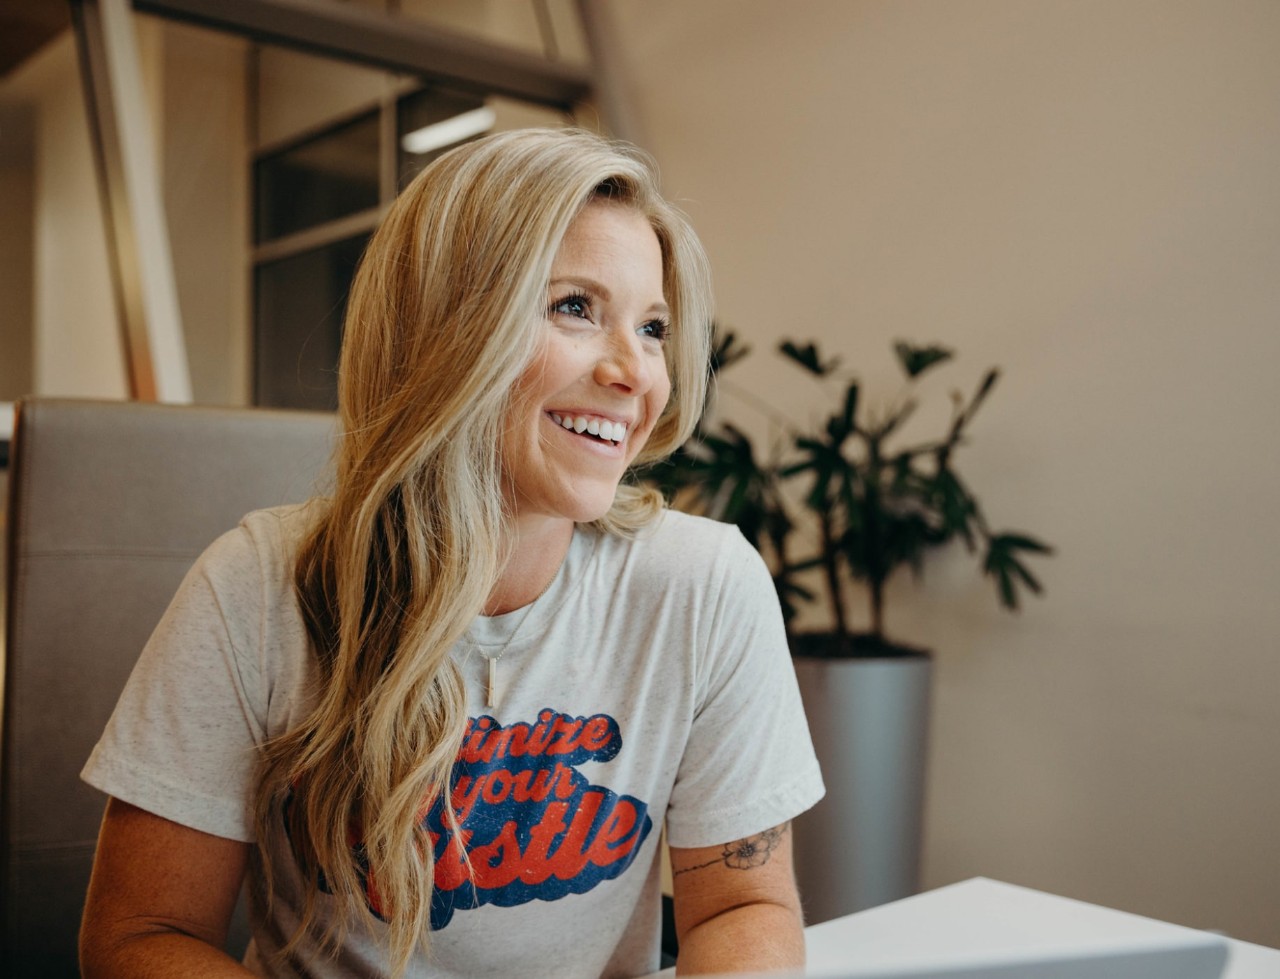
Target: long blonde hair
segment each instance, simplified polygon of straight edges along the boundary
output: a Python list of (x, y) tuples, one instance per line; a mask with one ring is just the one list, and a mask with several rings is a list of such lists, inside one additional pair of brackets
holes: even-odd
[[(349, 833), (358, 827), (368, 872), (376, 880), (394, 973), (402, 974), (416, 948), (428, 946), (434, 848), (421, 819), (428, 805), (445, 793), (444, 818), (455, 821), (446, 793), (465, 723), (465, 690), (449, 650), (481, 610), (502, 569), (508, 514), (504, 511), (499, 449), (511, 390), (537, 352), (552, 263), (567, 229), (585, 204), (603, 197), (636, 209), (648, 219), (660, 242), (672, 329), (666, 349), (673, 394), (637, 463), (661, 459), (689, 436), (704, 402), (710, 319), (709, 280), (705, 255), (683, 216), (660, 197), (653, 165), (637, 150), (581, 131), (528, 130), (498, 134), (454, 149), (422, 172), (395, 202), (366, 248), (350, 294), (340, 368), (339, 398), (343, 435), (338, 451), (336, 488), (300, 549), (295, 570), (296, 593), (322, 677), (314, 707), (297, 727), (265, 745), (256, 808), (260, 859), (268, 876), (270, 844), (283, 829), (308, 887), (299, 929), (287, 949), (316, 924), (319, 881), (351, 912), (324, 934), (336, 946), (350, 921), (373, 922)], [(608, 532), (631, 535), (661, 509), (657, 492), (624, 483), (599, 527)]]

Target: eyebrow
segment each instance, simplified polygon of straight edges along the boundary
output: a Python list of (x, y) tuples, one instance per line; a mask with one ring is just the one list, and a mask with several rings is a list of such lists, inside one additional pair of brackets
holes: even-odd
[[(612, 295), (608, 288), (601, 283), (589, 277), (575, 276), (569, 276), (552, 279), (548, 285), (550, 289), (566, 285), (581, 289), (597, 296), (606, 303), (611, 301)], [(663, 300), (649, 305), (650, 312), (670, 315), (670, 306)]]

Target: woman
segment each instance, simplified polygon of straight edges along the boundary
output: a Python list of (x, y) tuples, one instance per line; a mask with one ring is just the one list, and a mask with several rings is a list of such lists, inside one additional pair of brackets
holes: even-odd
[[(710, 299), (704, 254), (682, 217), (658, 195), (653, 171), (638, 154), (581, 132), (529, 131), (495, 135), (453, 150), (425, 170), (400, 197), (370, 242), (351, 291), (340, 372), (341, 442), (332, 497), (250, 515), (193, 567), (142, 657), (84, 776), (110, 795), (81, 934), (85, 976), (641, 975), (656, 968), (659, 921), (658, 835), (664, 822), (671, 847), (682, 971), (797, 965), (803, 950), (786, 823), (823, 791), (795, 689), (772, 585), (760, 559), (734, 529), (664, 510), (654, 492), (621, 482), (629, 466), (663, 457), (688, 437), (704, 397)], [(243, 967), (220, 952), (239, 885), (248, 878), (254, 939)]]

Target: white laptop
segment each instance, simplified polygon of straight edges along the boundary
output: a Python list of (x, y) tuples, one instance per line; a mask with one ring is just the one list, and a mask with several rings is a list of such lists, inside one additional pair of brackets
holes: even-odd
[(825, 979), (1219, 979), (1228, 958), (1228, 942), (1220, 936), (981, 878), (976, 878), (807, 929), (808, 966), (805, 975)]

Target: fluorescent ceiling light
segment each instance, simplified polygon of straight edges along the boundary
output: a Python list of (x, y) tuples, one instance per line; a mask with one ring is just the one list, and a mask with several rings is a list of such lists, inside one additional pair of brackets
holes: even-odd
[(402, 136), (401, 145), (405, 152), (413, 154), (425, 154), (437, 149), (454, 144), (486, 132), (493, 126), (496, 120), (496, 113), (490, 107), (481, 107), (423, 127)]

